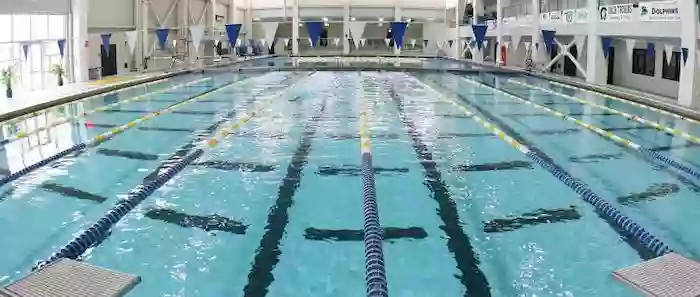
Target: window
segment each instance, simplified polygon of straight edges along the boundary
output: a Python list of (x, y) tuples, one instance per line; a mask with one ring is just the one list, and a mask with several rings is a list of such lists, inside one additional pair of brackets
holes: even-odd
[[(673, 52), (671, 58), (667, 60), (666, 52), (664, 51), (663, 55), (664, 61), (662, 69), (662, 78), (667, 79), (679, 81), (680, 76), (680, 56), (681, 56), (680, 52)], [(665, 62), (668, 61), (668, 63)]]
[(27, 41), (31, 39), (31, 29), (30, 21), (31, 17), (28, 15), (13, 15), (12, 19), (12, 23), (13, 41)]
[(648, 54), (647, 49), (634, 49), (632, 59), (632, 73), (637, 74), (651, 76), (653, 77), (655, 74), (655, 54)]
[(65, 38), (66, 24), (66, 17), (63, 15), (52, 15), (48, 17), (49, 31), (49, 38), (54, 39), (60, 39)]
[(12, 39), (12, 16), (10, 15), (0, 15), (0, 28), (2, 28), (0, 31), (0, 43), (5, 42), (10, 42)]
[(47, 39), (49, 34), (48, 33), (48, 15), (31, 15), (31, 39), (36, 40)]

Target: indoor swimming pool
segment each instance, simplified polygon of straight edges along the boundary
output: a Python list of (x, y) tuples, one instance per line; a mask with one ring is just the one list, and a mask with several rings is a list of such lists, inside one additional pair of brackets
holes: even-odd
[[(600, 197), (680, 254), (700, 259), (700, 241), (690, 223), (700, 219), (700, 209), (694, 207), (700, 194), (700, 137), (700, 124), (647, 108), (532, 77), (491, 73), (314, 71), (245, 72), (205, 71), (70, 104), (17, 123), (3, 123), (0, 153), (0, 246), (0, 280), (3, 285), (22, 277), (108, 213), (109, 209), (200, 148), (204, 152), (116, 223), (108, 236), (83, 252), (79, 259), (110, 269), (138, 275), (144, 279), (128, 296), (365, 296), (365, 265), (359, 121), (363, 106), (371, 139), (379, 215), (384, 232), (384, 252), (388, 289), (392, 296), (638, 296), (612, 279), (611, 272), (657, 256), (575, 192), (573, 182)], [(24, 174), (22, 169), (85, 141), (96, 145), (77, 150)], [(37, 128), (64, 118), (69, 121), (32, 133)], [(668, 131), (652, 126), (649, 122), (661, 123)], [(270, 63), (289, 63), (279, 58)]]

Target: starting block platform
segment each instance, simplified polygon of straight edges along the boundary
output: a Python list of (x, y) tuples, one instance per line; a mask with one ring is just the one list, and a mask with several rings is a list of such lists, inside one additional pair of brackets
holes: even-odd
[(656, 258), (625, 268), (613, 272), (613, 277), (617, 280), (621, 282), (646, 296), (661, 297), (695, 297), (700, 296), (700, 262), (685, 257), (679, 254), (674, 253), (670, 253), (663, 256)]
[(0, 290), (0, 297), (119, 297), (123, 296), (133, 289), (142, 279), (138, 276), (113, 271), (70, 259), (61, 259), (15, 282)]

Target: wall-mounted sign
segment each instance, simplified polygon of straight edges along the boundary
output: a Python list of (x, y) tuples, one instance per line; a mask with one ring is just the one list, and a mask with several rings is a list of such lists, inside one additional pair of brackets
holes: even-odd
[(588, 11), (587, 13), (586, 9), (577, 9), (576, 12), (576, 18), (575, 22), (578, 23), (587, 23), (588, 21)]
[(565, 10), (563, 13), (563, 22), (566, 24), (571, 24), (576, 22), (576, 10)]
[(556, 24), (561, 22), (562, 15), (561, 11), (553, 11), (551, 12), (550, 12), (549, 16), (551, 23), (552, 23)]
[(599, 10), (599, 18), (601, 22), (626, 22), (632, 20), (632, 14), (633, 4), (620, 4), (616, 5), (611, 5), (601, 6)]
[(645, 21), (675, 21), (680, 20), (679, 6), (677, 1), (665, 1), (663, 2), (646, 2), (640, 4), (640, 20)]

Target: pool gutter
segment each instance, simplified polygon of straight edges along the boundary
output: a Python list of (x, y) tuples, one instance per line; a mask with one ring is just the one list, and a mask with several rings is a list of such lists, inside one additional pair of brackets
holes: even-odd
[(665, 102), (647, 97), (616, 90), (600, 85), (592, 84), (551, 74), (532, 72), (528, 72), (519, 68), (498, 66), (498, 65), (487, 63), (483, 63), (460, 59), (449, 58), (444, 59), (460, 62), (469, 65), (477, 65), (486, 68), (497, 70), (510, 70), (511, 73), (518, 73), (549, 80), (577, 87), (584, 89), (601, 93), (653, 107), (659, 109), (677, 114), (681, 116), (695, 120), (700, 121), (700, 111), (669, 102)]
[(22, 108), (6, 113), (0, 114), (0, 123), (29, 114), (69, 103), (82, 99), (137, 85), (151, 82), (184, 74), (201, 72), (206, 68), (219, 67), (256, 60), (277, 57), (274, 55), (267, 55), (244, 60), (234, 61), (213, 66), (182, 70), (170, 72), (166, 72), (156, 75), (127, 81), (89, 90), (83, 92), (70, 95), (46, 102)]

